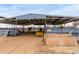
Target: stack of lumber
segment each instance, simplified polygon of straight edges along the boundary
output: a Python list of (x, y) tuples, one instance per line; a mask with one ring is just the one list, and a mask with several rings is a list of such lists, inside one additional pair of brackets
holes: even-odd
[(46, 34), (44, 37), (44, 41), (46, 45), (61, 46), (77, 46), (78, 44), (77, 45), (77, 41), (74, 37), (70, 36), (67, 36), (67, 34)]

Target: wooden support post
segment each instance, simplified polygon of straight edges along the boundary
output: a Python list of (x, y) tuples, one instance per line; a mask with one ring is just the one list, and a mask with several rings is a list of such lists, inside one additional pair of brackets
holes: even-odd
[(33, 33), (34, 31), (34, 25), (33, 27)]
[(25, 32), (24, 29), (24, 24), (23, 27), (23, 34)]
[(16, 26), (15, 24), (16, 28), (15, 26), (16, 33), (17, 35), (17, 19), (16, 21)]
[(46, 46), (45, 38), (45, 35), (47, 30), (46, 25), (46, 20), (45, 18), (44, 30), (44, 34), (43, 41)]
[(47, 30), (46, 25), (46, 18), (45, 20), (44, 31), (45, 34)]

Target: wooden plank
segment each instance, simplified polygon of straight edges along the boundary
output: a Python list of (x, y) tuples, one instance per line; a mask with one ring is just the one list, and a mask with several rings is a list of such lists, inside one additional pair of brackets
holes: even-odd
[(66, 36), (69, 34), (48, 34), (46, 35), (45, 36), (44, 40), (47, 46), (48, 45), (53, 45), (57, 46), (55, 45), (62, 46), (78, 46), (76, 39), (77, 38), (75, 38), (71, 36), (70, 37)]

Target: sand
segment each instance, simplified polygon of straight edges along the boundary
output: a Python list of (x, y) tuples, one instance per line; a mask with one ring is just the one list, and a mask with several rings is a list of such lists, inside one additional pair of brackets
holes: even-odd
[(2, 37), (1, 35), (0, 40), (0, 53), (3, 54), (42, 54), (46, 53), (44, 54), (51, 53), (79, 53), (79, 46), (71, 47), (70, 45), (69, 47), (65, 46), (57, 46), (45, 45), (43, 41), (43, 37), (38, 37), (34, 35), (30, 34), (25, 35), (21, 36), (9, 37), (4, 36)]
[(43, 44), (41, 37), (38, 38), (38, 37), (31, 35), (24, 35), (26, 36), (13, 37), (0, 37), (0, 53), (35, 53), (33, 52), (37, 51), (38, 47), (37, 49), (38, 45)]

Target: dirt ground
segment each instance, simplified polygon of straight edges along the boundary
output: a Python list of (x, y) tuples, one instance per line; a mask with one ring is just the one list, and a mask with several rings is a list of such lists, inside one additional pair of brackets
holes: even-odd
[(52, 53), (50, 54), (55, 53), (79, 53), (79, 46), (69, 47), (71, 46), (65, 46), (67, 47), (63, 46), (46, 46), (43, 41), (43, 37), (38, 37), (34, 35), (30, 34), (29, 35), (25, 35), (21, 36), (12, 37), (0, 36), (0, 53), (3, 54), (48, 54)]

